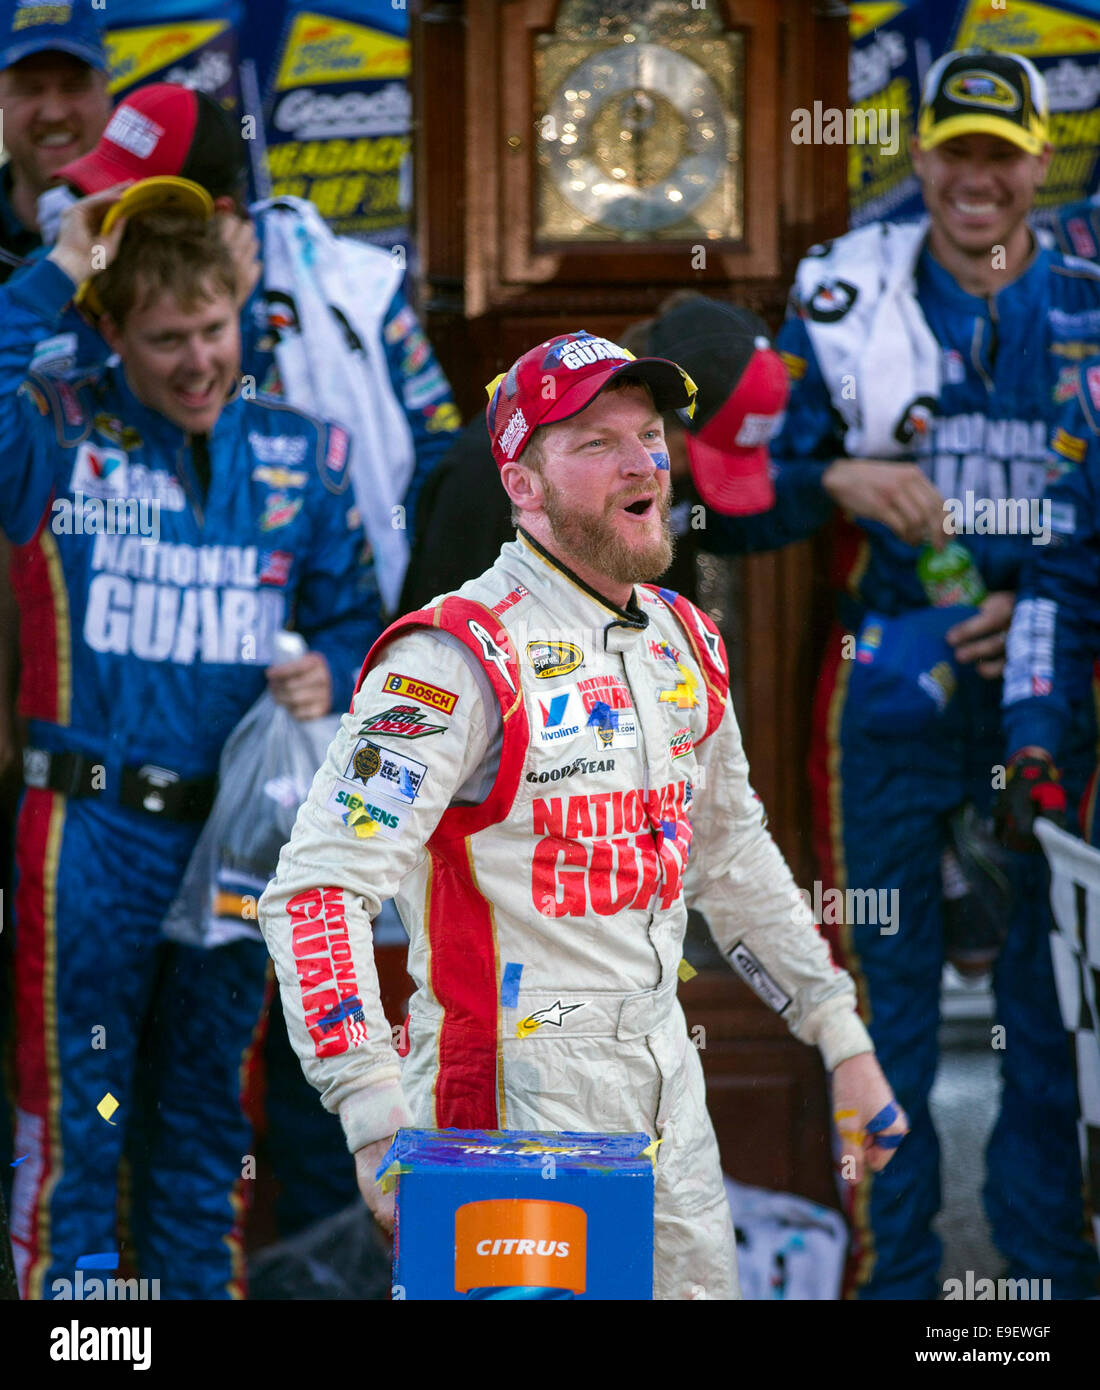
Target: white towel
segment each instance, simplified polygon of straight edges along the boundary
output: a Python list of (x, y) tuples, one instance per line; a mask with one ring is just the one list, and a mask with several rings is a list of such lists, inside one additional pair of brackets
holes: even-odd
[[(311, 203), (287, 196), (257, 204), (251, 209), (262, 233), (265, 290), (289, 295), (296, 306), (300, 333), (284, 333), (274, 351), (287, 402), (346, 429), (351, 437), (350, 466), (353, 491), (372, 547), (381, 599), (390, 612), (396, 608), (410, 551), (402, 514), (393, 510), (401, 505), (415, 466), (412, 432), (390, 382), (382, 337), (386, 313), (403, 273), (389, 254), (366, 244), (333, 235)], [(353, 348), (334, 310), (338, 311), (363, 349)]]
[(838, 238), (821, 254), (810, 254), (799, 263), (794, 291), (831, 399), (846, 426), (845, 447), (852, 458), (887, 459), (912, 455), (912, 424), (907, 432), (905, 424), (915, 406), (930, 409), (938, 398), (941, 381), (941, 351), (916, 300), (914, 270), (928, 226), (926, 219), (916, 223), (874, 222)]
[(737, 1256), (740, 1287), (743, 1300), (837, 1300), (840, 1296), (848, 1240), (844, 1220), (837, 1212), (802, 1197), (741, 1184), (726, 1175), (725, 1188), (738, 1241)]

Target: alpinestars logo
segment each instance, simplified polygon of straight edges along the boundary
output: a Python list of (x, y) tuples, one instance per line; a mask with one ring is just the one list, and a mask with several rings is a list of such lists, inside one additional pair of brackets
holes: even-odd
[(508, 668), (508, 653), (497, 644), (481, 624), (472, 619), (468, 623), (468, 628), (479, 644), (486, 661), (490, 662), (495, 666), (510, 689), (515, 692), (516, 687)]

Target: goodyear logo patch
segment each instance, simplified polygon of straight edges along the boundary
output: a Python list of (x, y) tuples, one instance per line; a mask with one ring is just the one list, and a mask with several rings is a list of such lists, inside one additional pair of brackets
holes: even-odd
[(397, 673), (389, 672), (383, 684), (383, 689), (389, 693), (404, 695), (449, 716), (454, 711), (459, 698), (456, 694), (416, 678)]

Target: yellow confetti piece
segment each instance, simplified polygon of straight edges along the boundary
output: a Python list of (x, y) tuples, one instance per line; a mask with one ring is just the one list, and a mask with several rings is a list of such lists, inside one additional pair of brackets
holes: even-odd
[(848, 1119), (855, 1118), (859, 1112), (854, 1109), (839, 1111), (834, 1111), (834, 1120), (838, 1121)]
[(685, 959), (681, 959), (677, 971), (679, 979), (683, 982), (687, 982), (696, 977), (698, 973), (692, 965)]
[(689, 709), (695, 707), (698, 702), (697, 690), (698, 682), (689, 670), (681, 662), (676, 663), (683, 679), (672, 689), (659, 692), (659, 702), (667, 702), (674, 703), (678, 709)]
[(658, 1148), (663, 1141), (662, 1139), (656, 1139), (642, 1151), (642, 1156), (648, 1157), (655, 1167)]
[(838, 1132), (842, 1139), (861, 1145), (864, 1141), (865, 1135), (863, 1131), (854, 1131), (841, 1129)]
[(373, 836), (378, 831), (378, 823), (371, 817), (361, 810), (355, 818), (349, 822), (358, 838), (366, 838)]
[(530, 1017), (518, 1021), (516, 1035), (519, 1039), (532, 1035), (541, 1025), (541, 1021)]
[(379, 1186), (384, 1194), (388, 1193), (395, 1188), (399, 1176), (412, 1171), (411, 1165), (403, 1164), (398, 1160), (394, 1160), (384, 1172), (379, 1180)]
[(119, 1103), (110, 1092), (107, 1092), (98, 1104), (96, 1108), (100, 1116), (107, 1122), (113, 1125), (113, 1122), (110, 1117), (116, 1112), (119, 1107)]

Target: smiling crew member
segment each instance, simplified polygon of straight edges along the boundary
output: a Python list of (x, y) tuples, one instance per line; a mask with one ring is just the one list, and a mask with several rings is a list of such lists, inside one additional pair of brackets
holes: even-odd
[(98, 17), (87, 0), (50, 6), (21, 0), (0, 0), (0, 107), (3, 113), (3, 148), (9, 159), (0, 170), (0, 284), (40, 242), (37, 203), (60, 167), (89, 151), (99, 138), (111, 112), (106, 58)]
[[(212, 802), (219, 757), (228, 734), (266, 688), (299, 719), (348, 705), (362, 653), (380, 630), (362, 532), (348, 508), (345, 433), (280, 404), (241, 397), (236, 266), (213, 220), (210, 196), (194, 184), (172, 181), (103, 193), (70, 206), (51, 254), (5, 288), (0, 327), (0, 524), (14, 545), (23, 659), (20, 707), (30, 726), (16, 844), (17, 1154), (10, 1225), (22, 1297), (49, 1298), (83, 1253), (117, 1248), (118, 1167), (125, 1143), (131, 1160), (131, 1221), (139, 1276), (160, 1279), (164, 1297), (223, 1298), (243, 1292), (242, 1226), (250, 1185), (240, 1175), (252, 1132), (239, 1098), (264, 1007), (266, 955), (258, 936), (207, 950), (162, 942), (159, 930)], [(36, 343), (55, 328), (100, 248), (108, 266), (93, 282), (103, 332), (121, 362), (76, 379), (26, 374)], [(271, 667), (273, 638), (292, 615), (312, 650), (297, 661)], [(121, 215), (113, 225), (103, 214), (116, 202)]]
[[(663, 573), (671, 558), (669, 460), (660, 412), (693, 406), (695, 383), (669, 360), (633, 357), (606, 340), (579, 331), (538, 344), (492, 385), (487, 420), (494, 455), (519, 528), (490, 569), (438, 603), (392, 624), (369, 655), (349, 714), (316, 779), (260, 908), (261, 926), (276, 964), (291, 1041), (327, 1109), (340, 1113), (371, 1211), (392, 1226), (392, 1198), (381, 1195), (373, 1174), (398, 1126), (645, 1132), (663, 1141), (656, 1152), (655, 1296), (736, 1298), (735, 1247), (716, 1143), (706, 1110), (702, 1068), (675, 995), (689, 904), (700, 908), (732, 965), (781, 1012), (798, 1037), (821, 1048), (838, 1108), (851, 1112), (845, 1146), (859, 1168), (886, 1164), (906, 1129), (856, 1013), (851, 979), (835, 969), (763, 820), (728, 693), (728, 664), (719, 631), (694, 604), (641, 582)], [(409, 1055), (400, 1067), (380, 1005), (371, 948), (371, 918), (394, 896), (411, 937)], [(502, 973), (519, 968), (518, 991), (502, 999)]]
[[(873, 921), (839, 925), (841, 957), (855, 979), (879, 1059), (912, 1123), (912, 1133), (891, 1168), (849, 1190), (853, 1241), (848, 1291), (869, 1298), (936, 1298), (941, 1243), (930, 1227), (940, 1202), (938, 1143), (927, 1104), (936, 1069), (940, 982), (945, 958), (945, 899), (959, 901), (947, 851), (950, 819), (969, 803), (987, 818), (1003, 753), (1000, 705), (1006, 638), (1021, 568), (1043, 536), (976, 527), (958, 536), (989, 595), (936, 610), (917, 570), (926, 539), (943, 546), (946, 517), (1001, 510), (1030, 515), (1052, 465), (1048, 445), (1063, 400), (1074, 393), (1080, 357), (1100, 347), (1100, 279), (1092, 267), (1038, 247), (1026, 220), (1051, 161), (1045, 85), (1032, 63), (1013, 54), (974, 50), (942, 56), (928, 71), (911, 154), (929, 216), (919, 223), (874, 223), (811, 251), (798, 270), (790, 314), (777, 339), (793, 377), (786, 423), (771, 449), (780, 466), (813, 474), (848, 516), (833, 532), (837, 619), (817, 689), (810, 769), (817, 860), (825, 888), (897, 892), (901, 918), (889, 934)], [(998, 1022), (1004, 1029), (1002, 1109), (987, 1152), (986, 1203), (994, 1238), (1014, 1277), (1050, 1278), (1057, 1298), (1095, 1293), (1097, 1253), (1083, 1240), (1074, 1079), (1052, 979), (1045, 891), (1037, 866), (1014, 862), (1016, 905), (993, 976)], [(1089, 730), (1080, 726), (1066, 775), (1083, 781), (1089, 767)], [(951, 936), (946, 954), (970, 947), (967, 936)]]

